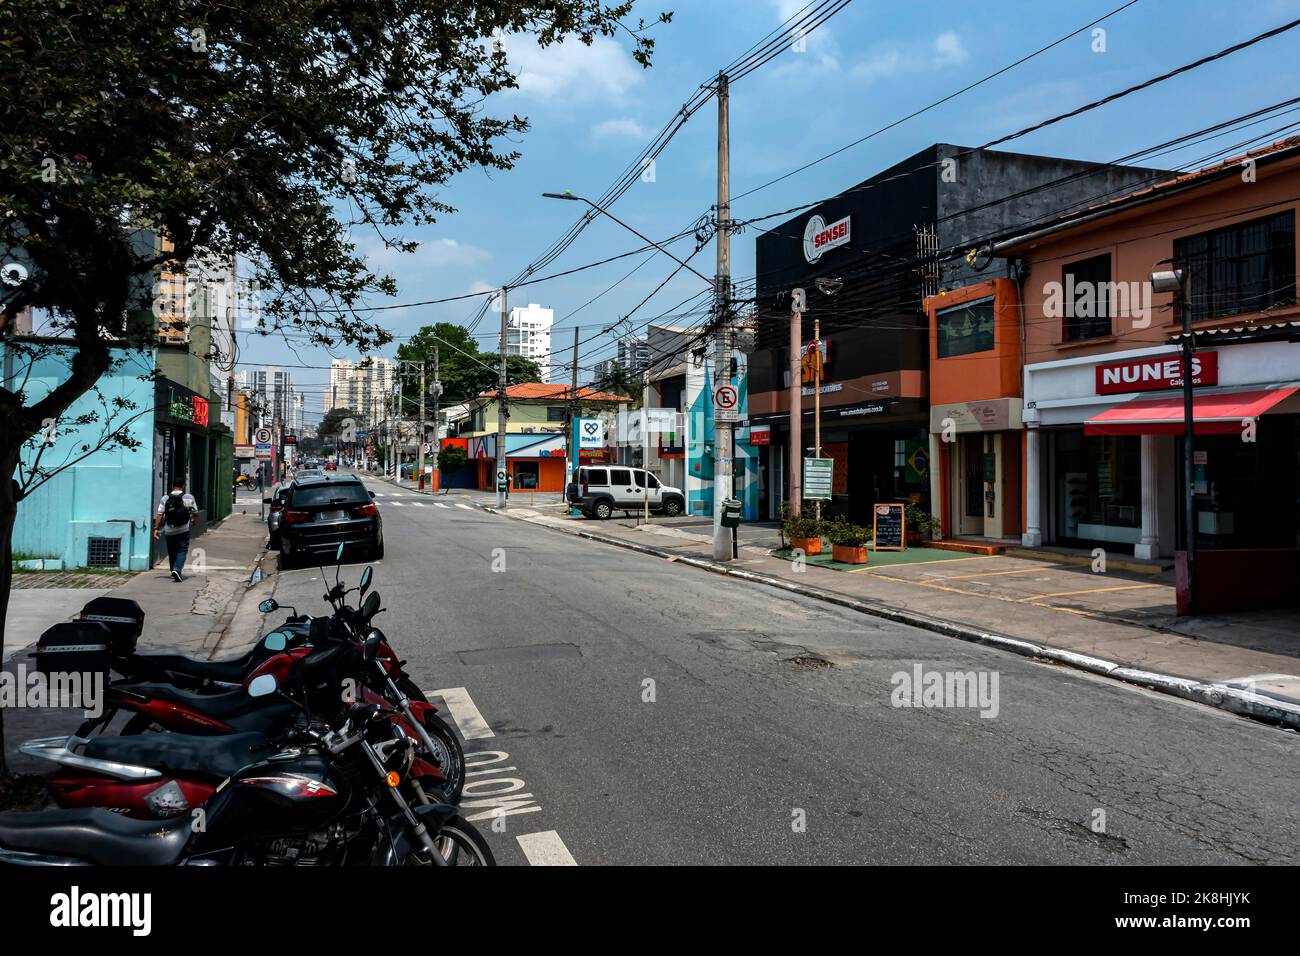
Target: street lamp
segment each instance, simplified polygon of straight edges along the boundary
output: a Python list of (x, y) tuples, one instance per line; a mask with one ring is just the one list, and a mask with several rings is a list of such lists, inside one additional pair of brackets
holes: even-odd
[[(1187, 607), (1189, 615), (1196, 615), (1198, 594), (1195, 551), (1196, 539), (1194, 441), (1194, 394), (1193, 371), (1194, 339), (1192, 331), (1192, 318), (1186, 294), (1186, 274), (1184, 269), (1174, 268), (1154, 271), (1150, 274), (1153, 292), (1174, 294), (1174, 306), (1180, 310), (1183, 328), (1181, 348), (1183, 406), (1184, 410), (1184, 446), (1183, 450), (1184, 492), (1185, 554), (1187, 580)], [(1170, 264), (1166, 260), (1159, 265)]]
[(567, 191), (563, 193), (542, 193), (544, 198), (584, 202), (597, 212), (602, 214), (623, 227), (676, 262), (696, 275), (708, 284), (710, 288), (714, 288), (716, 284), (714, 280), (703, 275), (685, 261), (676, 256), (662, 245), (649, 238), (631, 226), (616, 217), (606, 209), (584, 197), (578, 196)]

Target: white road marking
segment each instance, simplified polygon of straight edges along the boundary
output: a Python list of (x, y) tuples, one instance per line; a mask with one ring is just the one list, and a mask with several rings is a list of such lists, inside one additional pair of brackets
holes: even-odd
[(422, 502), (416, 501), (417, 502), (413, 502), (412, 506), (415, 507), (423, 507), (426, 505)]
[(393, 500), (387, 503), (393, 507), (401, 507), (403, 506), (402, 502)]
[(463, 503), (457, 503), (456, 507), (461, 508), (467, 510), (477, 510), (473, 506), (467, 505)]
[(483, 717), (464, 686), (428, 692), (428, 696), (441, 697), (461, 734), (467, 740), (494, 738), (494, 733)]
[(575, 860), (556, 831), (551, 830), (516, 836), (516, 838), (531, 866), (578, 866)]
[(440, 508), (447, 509), (451, 506), (440, 502), (434, 502), (435, 506)]

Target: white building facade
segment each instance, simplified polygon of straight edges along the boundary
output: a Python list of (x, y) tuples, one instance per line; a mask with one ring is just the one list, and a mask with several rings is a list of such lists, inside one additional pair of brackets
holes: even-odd
[(554, 317), (554, 310), (530, 303), (527, 307), (516, 307), (511, 309), (508, 317), (506, 349), (508, 355), (517, 355), (537, 362), (542, 382), (549, 382), (552, 370), (551, 355), (551, 334)]

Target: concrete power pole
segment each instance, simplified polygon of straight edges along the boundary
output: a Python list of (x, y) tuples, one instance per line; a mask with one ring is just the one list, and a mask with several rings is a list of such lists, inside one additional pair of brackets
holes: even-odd
[(566, 458), (567, 472), (565, 478), (565, 486), (562, 492), (563, 499), (567, 501), (567, 483), (576, 479), (574, 475), (580, 465), (580, 450), (574, 444), (574, 422), (578, 415), (579, 408), (578, 397), (578, 361), (579, 329), (575, 327), (572, 353), (571, 386), (569, 397), (569, 408), (568, 425), (566, 431), (566, 447), (568, 451)]
[[(435, 479), (440, 479), (437, 462), (437, 455), (441, 449), (440, 398), (442, 391), (442, 386), (440, 378), (440, 362), (439, 347), (435, 342), (434, 349), (434, 376), (431, 388), (431, 393), (433, 400), (433, 417), (435, 442), (431, 446), (433, 457), (433, 472)], [(434, 487), (431, 491), (436, 489), (440, 481), (434, 480)]]
[[(718, 75), (717, 190), (716, 266), (714, 311), (715, 315), (715, 353), (714, 388), (729, 382), (731, 375), (730, 265), (729, 164), (729, 88), (726, 73)], [(729, 530), (722, 526), (723, 500), (731, 497), (734, 462), (734, 425), (730, 422), (717, 422), (715, 409), (714, 473), (713, 503), (714, 517), (712, 548), (714, 561), (730, 561), (732, 554)]]
[(420, 363), (419, 380), (419, 407), (418, 470), (417, 487), (423, 487), (425, 482), (426, 400), (426, 362), (422, 359)]
[(508, 316), (507, 289), (502, 286), (501, 293), (500, 343), (500, 355), (498, 397), (498, 417), (496, 459), (496, 507), (501, 508), (506, 506), (506, 477), (507, 472), (506, 453), (506, 426), (507, 412), (506, 408), (507, 372), (507, 334)]

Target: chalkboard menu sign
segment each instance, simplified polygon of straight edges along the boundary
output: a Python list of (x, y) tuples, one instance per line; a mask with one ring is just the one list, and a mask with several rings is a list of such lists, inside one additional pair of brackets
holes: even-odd
[(906, 506), (902, 503), (884, 503), (873, 506), (873, 527), (874, 551), (891, 550), (906, 550), (906, 538), (904, 514)]

